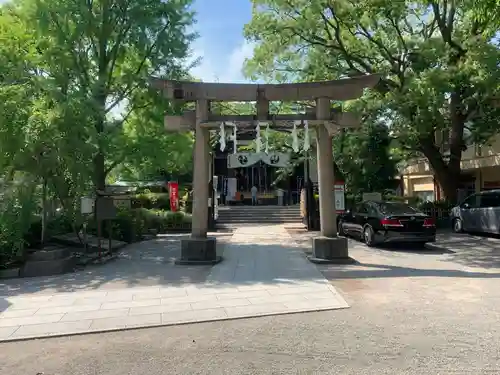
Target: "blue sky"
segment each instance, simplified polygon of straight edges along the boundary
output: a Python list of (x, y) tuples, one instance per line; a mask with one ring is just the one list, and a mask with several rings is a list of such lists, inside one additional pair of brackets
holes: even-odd
[(202, 58), (202, 63), (191, 71), (194, 76), (208, 82), (246, 82), (241, 72), (244, 60), (252, 56), (253, 46), (246, 42), (243, 36), (243, 26), (250, 21), (252, 6), (250, 0), (195, 0), (194, 9), (197, 13), (195, 29), (199, 34), (199, 39), (192, 45), (193, 56)]

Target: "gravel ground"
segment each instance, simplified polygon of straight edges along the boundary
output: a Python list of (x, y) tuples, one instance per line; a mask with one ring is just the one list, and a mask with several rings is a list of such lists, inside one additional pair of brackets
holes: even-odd
[[(352, 241), (350, 254), (359, 261), (358, 265), (320, 267), (323, 272), (351, 305), (350, 309), (327, 312), (289, 315), (130, 331), (0, 344), (0, 374), (5, 375), (42, 373), (46, 375), (147, 374), (360, 374), (500, 374), (500, 328), (500, 290), (497, 286), (500, 272), (496, 262), (477, 264), (467, 263), (477, 249), (470, 247), (454, 252), (436, 252), (405, 248), (387, 249), (369, 249)], [(308, 237), (291, 230), (292, 237), (308, 246)], [(485, 254), (476, 254), (486, 260)]]

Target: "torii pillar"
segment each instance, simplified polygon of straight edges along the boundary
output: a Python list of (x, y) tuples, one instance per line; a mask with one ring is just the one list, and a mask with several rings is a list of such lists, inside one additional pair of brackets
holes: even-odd
[(319, 189), (320, 236), (313, 239), (313, 254), (309, 258), (310, 262), (323, 264), (328, 263), (350, 263), (354, 261), (348, 256), (348, 243), (346, 237), (337, 237), (337, 226), (334, 190), (335, 180), (333, 162), (332, 139), (326, 126), (326, 122), (330, 120), (331, 112), (331, 103), (329, 98), (318, 98), (316, 101), (316, 119), (325, 121), (316, 126), (317, 160), (318, 181)]
[(181, 240), (181, 257), (175, 262), (182, 265), (197, 264), (215, 264), (221, 261), (221, 257), (217, 255), (216, 237), (207, 237), (208, 229), (208, 211), (209, 189), (209, 162), (210, 158), (209, 149), (209, 129), (201, 124), (208, 120), (209, 112), (209, 101), (205, 99), (196, 100), (196, 113), (195, 138), (193, 162), (194, 166), (193, 171), (193, 196), (192, 219), (192, 228), (191, 237), (187, 239)]

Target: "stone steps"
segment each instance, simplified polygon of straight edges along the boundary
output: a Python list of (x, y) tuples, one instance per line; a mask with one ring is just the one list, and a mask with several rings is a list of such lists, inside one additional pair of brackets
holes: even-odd
[(219, 208), (217, 224), (226, 226), (230, 225), (257, 224), (270, 224), (293, 223), (301, 223), (300, 210), (299, 206), (231, 206)]

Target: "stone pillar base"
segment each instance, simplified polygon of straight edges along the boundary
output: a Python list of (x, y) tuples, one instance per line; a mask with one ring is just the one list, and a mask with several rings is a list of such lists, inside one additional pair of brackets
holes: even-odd
[(354, 259), (350, 258), (348, 252), (348, 240), (344, 237), (317, 237), (313, 239), (313, 255), (308, 257), (311, 262), (319, 264), (352, 264), (357, 262)]
[(216, 238), (214, 237), (198, 238), (192, 237), (188, 239), (181, 240), (181, 254), (180, 259), (177, 259), (175, 263), (179, 265), (211, 265), (219, 263), (223, 257), (217, 256), (216, 247)]

